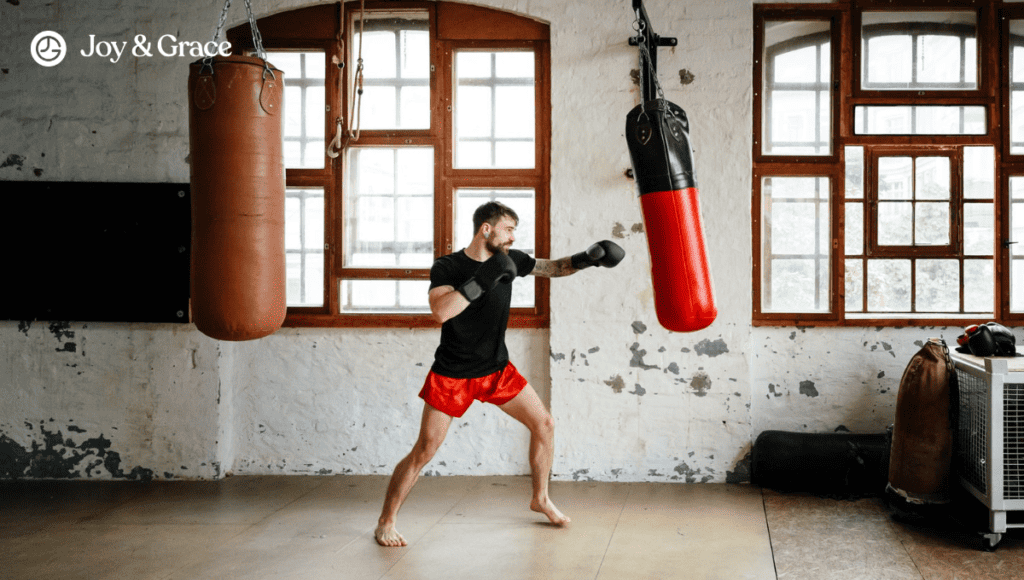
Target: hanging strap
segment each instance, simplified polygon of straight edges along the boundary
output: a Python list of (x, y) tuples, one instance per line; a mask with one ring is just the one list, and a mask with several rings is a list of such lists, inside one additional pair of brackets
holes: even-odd
[(364, 76), (363, 71), (364, 66), (362, 55), (363, 39), (365, 15), (365, 0), (360, 0), (359, 33), (359, 44), (356, 70), (354, 72), (353, 86), (356, 94), (352, 97), (349, 120), (351, 125), (348, 134), (349, 138), (353, 141), (358, 141), (361, 130), (361, 106), (363, 91)]

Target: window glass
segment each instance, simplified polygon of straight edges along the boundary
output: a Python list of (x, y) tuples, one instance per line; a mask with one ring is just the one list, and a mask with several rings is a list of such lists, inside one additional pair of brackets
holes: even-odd
[(322, 306), (324, 286), (324, 193), (322, 188), (298, 188), (290, 187), (286, 189), (285, 210), (286, 286), (286, 298), (288, 306)]
[(1009, 179), (1010, 191), (1010, 242), (1014, 242), (1009, 245), (1011, 267), (1010, 295), (1011, 311), (1016, 312), (1024, 312), (1024, 177), (1012, 175)]
[(340, 311), (347, 314), (370, 313), (418, 313), (429, 312), (429, 280), (385, 280), (363, 279), (346, 279), (339, 282)]
[(857, 135), (986, 135), (985, 107), (979, 106), (865, 106), (854, 106), (855, 115), (854, 128)]
[(914, 157), (894, 156), (878, 158), (877, 209), (877, 243), (881, 246), (912, 246), (949, 245), (951, 238), (951, 223), (950, 210), (951, 184), (950, 161), (948, 157)]
[(1010, 20), (1010, 77), (1009, 81), (1010, 107), (1010, 150), (1012, 154), (1024, 154), (1024, 20)]
[(861, 79), (863, 89), (876, 90), (968, 90), (977, 88), (978, 82), (976, 42), (977, 30), (976, 13), (972, 11), (926, 12), (866, 11), (862, 14)]
[(323, 168), (325, 157), (325, 54), (321, 52), (299, 52), (267, 51), (268, 61), (283, 72), (285, 76), (283, 146), (286, 168)]
[(534, 53), (530, 51), (495, 51), (483, 52), (463, 50), (455, 52), (455, 126), (456, 136), (455, 167), (460, 168), (531, 168), (535, 166), (535, 88)]
[(430, 73), (429, 18), (426, 12), (404, 13), (377, 12), (367, 15), (360, 34), (360, 22), (358, 18), (353, 20), (352, 34), (353, 44), (350, 48), (350, 74), (355, 76), (362, 42), (363, 74), (363, 95), (357, 111), (360, 129), (371, 130), (398, 129), (430, 129), (430, 102), (429, 85)]
[(429, 267), (433, 261), (434, 151), (432, 147), (350, 147), (347, 160), (344, 235), (344, 262), (346, 267), (369, 268), (408, 267), (420, 268)]
[(830, 246), (829, 179), (825, 177), (767, 177), (762, 179), (762, 237), (764, 249), (762, 272), (762, 310), (768, 312), (823, 312), (829, 309)]
[(765, 53), (763, 59), (764, 98), (762, 119), (763, 153), (770, 155), (829, 155), (831, 151), (831, 96), (830, 23), (826, 21), (766, 21), (765, 26)]

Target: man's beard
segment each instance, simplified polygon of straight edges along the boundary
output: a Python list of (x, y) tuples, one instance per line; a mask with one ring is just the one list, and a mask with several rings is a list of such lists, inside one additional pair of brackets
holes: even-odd
[(508, 254), (509, 249), (511, 246), (511, 242), (501, 245), (494, 244), (490, 239), (485, 240), (485, 247), (493, 254), (501, 253)]

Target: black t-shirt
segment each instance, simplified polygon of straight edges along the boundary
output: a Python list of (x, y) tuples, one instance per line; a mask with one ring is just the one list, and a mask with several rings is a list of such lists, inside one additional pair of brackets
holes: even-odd
[[(503, 369), (509, 359), (504, 339), (509, 315), (512, 289), (512, 282), (498, 284), (469, 305), (465, 310), (442, 325), (440, 344), (435, 353), (435, 361), (431, 370), (440, 375), (453, 378), (475, 378), (485, 376)], [(468, 257), (463, 249), (459, 252), (438, 258), (432, 266), (430, 276), (430, 289), (446, 285), (458, 288), (473, 276), (482, 263)], [(537, 261), (524, 252), (512, 249), (507, 253), (516, 265), (518, 276), (527, 276), (533, 269)]]

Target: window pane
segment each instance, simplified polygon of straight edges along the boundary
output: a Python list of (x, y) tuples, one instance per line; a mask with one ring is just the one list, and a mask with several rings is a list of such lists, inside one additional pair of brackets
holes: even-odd
[(915, 161), (915, 199), (946, 200), (950, 199), (950, 162), (948, 157), (918, 157)]
[(845, 255), (863, 255), (864, 251), (863, 234), (864, 230), (863, 213), (863, 204), (859, 202), (845, 204)]
[(914, 245), (949, 245), (950, 217), (949, 203), (917, 203), (915, 213), (915, 234)]
[(344, 264), (350, 267), (405, 267), (428, 268), (433, 259), (433, 147), (386, 148), (354, 147), (349, 149), (347, 161), (344, 234)]
[(762, 180), (762, 236), (763, 250), (762, 310), (768, 312), (824, 312), (829, 310), (830, 232), (829, 203), (829, 180), (824, 177), (769, 177)]
[(268, 61), (285, 73), (283, 145), (286, 168), (323, 168), (325, 156), (325, 125), (326, 113), (325, 90), (325, 54), (321, 52), (297, 52), (267, 51)]
[(983, 135), (987, 131), (985, 107), (979, 106), (913, 106), (865, 105), (855, 107), (854, 132), (859, 135)]
[[(1012, 42), (1010, 52), (1010, 137), (1012, 154), (1024, 154), (1024, 45), (1017, 42)], [(1024, 20), (1010, 20), (1010, 34), (1012, 39), (1020, 39), (1024, 34)]]
[(858, 312), (863, 311), (863, 261), (858, 259), (856, 260), (845, 260), (845, 266), (846, 270), (845, 277), (845, 310), (848, 312)]
[(913, 157), (881, 157), (878, 161), (878, 199), (911, 199), (913, 195)]
[(339, 281), (339, 290), (340, 312), (349, 314), (360, 313), (416, 313), (429, 311), (428, 291), (429, 287), (429, 280), (380, 280), (348, 279)]
[(1010, 290), (1011, 298), (1011, 310), (1015, 312), (1024, 311), (1024, 177), (1016, 176), (1009, 177), (1011, 203), (1010, 214), (1010, 241), (1017, 242), (1009, 246), (1010, 250), (1011, 286)]
[(992, 204), (986, 203), (970, 203), (964, 205), (964, 253), (968, 255), (981, 255), (992, 256), (994, 249), (994, 217)]
[(855, 146), (849, 146), (845, 148), (845, 197), (848, 199), (863, 199), (864, 152), (864, 147)]
[(531, 168), (535, 166), (535, 75), (533, 63), (535, 57), (532, 51), (510, 51), (489, 52), (457, 51), (455, 57), (456, 92), (455, 97), (455, 121), (456, 141), (455, 162), (456, 168)]
[[(455, 191), (456, 200), (455, 217), (455, 234), (456, 250), (466, 248), (474, 235), (472, 218), (475, 210), (481, 205), (489, 201), (498, 201), (512, 208), (520, 218), (515, 231), (515, 241), (512, 247), (536, 257), (536, 230), (535, 191), (531, 189), (504, 189), (460, 188)], [(524, 280), (519, 280), (513, 285), (512, 308), (533, 308), (535, 285), (530, 277)]]
[(765, 27), (764, 84), (763, 153), (774, 155), (827, 155), (831, 153), (831, 118), (830, 23), (826, 21), (767, 21)]
[(964, 260), (964, 278), (967, 283), (963, 284), (964, 294), (964, 311), (974, 313), (993, 313), (994, 286), (993, 265), (991, 260)]
[(430, 125), (430, 107), (429, 84), (430, 73), (429, 20), (426, 12), (396, 13), (379, 12), (366, 17), (361, 36), (358, 17), (353, 22), (349, 69), (350, 83), (354, 83), (361, 43), (362, 47), (364, 90), (357, 112), (359, 129), (371, 130), (394, 129), (428, 129)]
[(959, 262), (955, 260), (927, 260), (923, 259), (916, 262), (916, 312), (959, 312)]
[(286, 279), (286, 301), (288, 306), (322, 306), (324, 289), (324, 194), (321, 188), (287, 188), (285, 203)]
[(964, 147), (964, 198), (969, 199), (993, 199), (995, 190), (994, 183), (995, 164), (994, 147)]
[(868, 310), (875, 312), (908, 312), (911, 307), (911, 267), (910, 260), (868, 260)]
[(923, 12), (865, 11), (862, 16), (862, 38), (861, 55), (863, 88), (873, 90), (968, 90), (977, 88), (976, 13), (972, 11), (956, 12)]
[(878, 234), (878, 245), (908, 246), (913, 244), (913, 204), (908, 202), (878, 202)]

